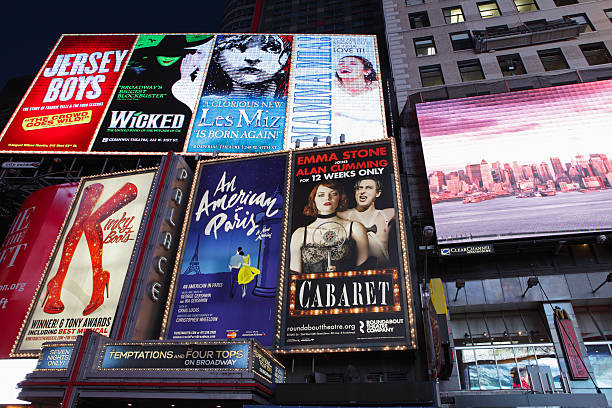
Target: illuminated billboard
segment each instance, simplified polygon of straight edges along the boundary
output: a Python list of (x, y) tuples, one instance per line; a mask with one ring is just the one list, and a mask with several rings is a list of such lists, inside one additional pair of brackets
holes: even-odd
[(165, 323), (167, 338), (177, 340), (197, 340), (239, 338), (253, 338), (269, 348), (273, 342), (278, 277), (283, 231), (284, 201), (288, 154), (272, 154), (254, 158), (200, 162), (197, 171), (197, 180), (192, 192), (189, 211), (180, 249), (181, 260), (177, 265), (171, 288), (171, 299)]
[(69, 183), (45, 188), (32, 193), (23, 203), (12, 224), (0, 249), (0, 318), (3, 323), (3, 334), (0, 338), (0, 359), (8, 357), (32, 301), (63, 222), (70, 207), (77, 188), (77, 183)]
[(13, 350), (13, 354), (37, 353), (45, 341), (73, 341), (88, 328), (109, 337), (132, 254), (137, 240), (156, 170), (144, 170), (125, 174), (100, 176), (83, 179), (56, 243), (34, 302)]
[(296, 141), (303, 147), (313, 144), (314, 138), (319, 143), (353, 142), (387, 138), (376, 36), (371, 35), (271, 34), (72, 34), (62, 36), (0, 137), (0, 152), (109, 153), (128, 152), (146, 154), (161, 154), (171, 150), (175, 152), (231, 155), (277, 151), (296, 147)]
[(612, 197), (612, 139), (608, 136), (612, 110), (612, 80), (601, 81), (419, 104), (416, 107), (438, 240), (440, 244), (460, 243), (567, 234), (593, 233), (612, 229), (612, 215), (609, 210)]
[(293, 149), (298, 140), (301, 147), (312, 146), (314, 138), (319, 142), (330, 140), (332, 144), (340, 143), (342, 135), (345, 142), (357, 142), (377, 139), (386, 137), (380, 70), (376, 40), (375, 36), (321, 35), (307, 35), (294, 35), (294, 51), (287, 118), (287, 134), (285, 146)]
[(398, 175), (395, 146), (390, 142), (367, 143), (296, 151), (292, 156), (292, 165), (289, 218), (287, 234), (287, 259), (282, 280), (282, 295), (279, 299), (278, 352), (302, 352), (308, 350), (343, 350), (398, 349), (414, 347), (414, 327), (400, 190), (397, 183)]

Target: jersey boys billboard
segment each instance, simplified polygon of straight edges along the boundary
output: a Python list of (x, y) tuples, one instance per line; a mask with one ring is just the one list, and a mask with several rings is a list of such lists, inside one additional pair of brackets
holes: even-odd
[(178, 264), (172, 285), (174, 298), (169, 316), (167, 339), (198, 340), (236, 338), (254, 338), (266, 346), (271, 346), (273, 340), (278, 277), (283, 229), (284, 198), (288, 154), (277, 154), (242, 160), (222, 161), (199, 165), (197, 181), (192, 193), (189, 220), (184, 233), (181, 247), (182, 261)]
[(45, 152), (46, 151), (81, 152), (87, 151), (104, 111), (127, 62), (129, 54), (137, 37), (136, 35), (73, 35), (62, 37), (58, 43), (2, 135), (0, 142), (0, 150)]
[(610, 107), (612, 103), (612, 80), (601, 81), (420, 104), (416, 106), (438, 240), (440, 244), (463, 243), (566, 234), (594, 233), (612, 230), (612, 214), (609, 209), (612, 196), (612, 139), (610, 135)]
[(279, 347), (286, 350), (406, 347), (415, 341), (410, 332), (412, 317), (409, 284), (407, 260), (405, 256), (403, 223), (394, 146), (389, 142), (348, 145), (343, 147), (313, 149), (294, 153), (291, 178), (291, 205), (288, 228), (288, 258), (284, 272), (282, 292), (282, 323), (279, 327)]
[(121, 152), (162, 153), (170, 150), (178, 152), (233, 154), (267, 152), (295, 147), (297, 140), (304, 146), (312, 144), (313, 140), (339, 142), (343, 134), (345, 141), (361, 141), (386, 138), (379, 62), (375, 36), (332, 35), (138, 34), (124, 35), (63, 35), (0, 137), (0, 151), (23, 152)]
[(102, 176), (85, 179), (81, 183), (70, 213), (67, 217), (46, 270), (46, 274), (38, 291), (38, 297), (32, 307), (14, 350), (16, 354), (39, 350), (45, 341), (73, 341), (88, 328), (109, 336), (116, 310), (150, 193), (156, 171), (143, 171), (119, 176)]

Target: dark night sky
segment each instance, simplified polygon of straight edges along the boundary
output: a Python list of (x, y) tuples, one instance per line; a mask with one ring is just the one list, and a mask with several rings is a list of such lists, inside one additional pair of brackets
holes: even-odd
[(0, 24), (0, 43), (2, 50), (0, 61), (0, 91), (4, 86), (9, 78), (37, 73), (61, 34), (66, 33), (197, 33), (217, 32), (220, 24), (226, 0), (210, 0), (198, 2), (184, 0), (152, 1), (111, 0), (96, 2), (73, 1), (9, 0), (10, 4), (2, 6), (2, 24)]

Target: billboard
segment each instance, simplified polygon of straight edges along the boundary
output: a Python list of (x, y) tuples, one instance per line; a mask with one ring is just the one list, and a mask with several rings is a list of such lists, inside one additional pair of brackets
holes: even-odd
[(287, 261), (284, 269), (280, 316), (282, 323), (278, 328), (279, 351), (330, 350), (339, 349), (350, 350), (404, 348), (414, 346), (409, 278), (398, 176), (395, 147), (391, 142), (368, 143), (298, 151), (293, 154), (291, 180)]
[(213, 35), (140, 35), (114, 97), (107, 112), (92, 148), (93, 151), (141, 151), (145, 152), (182, 151), (185, 140), (201, 87), (213, 42)]
[(70, 35), (60, 39), (2, 134), (0, 141), (0, 150), (20, 152), (48, 152), (52, 151), (67, 152), (85, 152), (89, 150), (90, 143), (126, 64), (137, 35)]
[(246, 159), (224, 160), (200, 163), (197, 170), (197, 180), (193, 188), (179, 252), (181, 259), (177, 264), (170, 291), (172, 300), (168, 302), (169, 311), (164, 325), (167, 339), (194, 340), (244, 338), (255, 339), (265, 346), (272, 346), (274, 330), (278, 276), (283, 232), (283, 214), (288, 154), (272, 154)]
[(294, 148), (298, 140), (302, 147), (313, 145), (313, 140), (323, 143), (328, 140), (335, 144), (340, 142), (342, 134), (345, 142), (357, 142), (377, 139), (386, 137), (380, 70), (376, 40), (375, 36), (331, 35), (306, 35), (294, 35), (294, 51), (287, 118), (287, 133), (285, 147)]
[(192, 152), (247, 153), (258, 153), (282, 150), (292, 45), (292, 35), (217, 35), (216, 42), (201, 99), (199, 105), (187, 151)]
[(586, 83), (420, 104), (416, 106), (435, 222), (439, 244), (461, 243), (554, 235), (589, 233), (612, 230), (612, 217), (609, 204), (612, 197), (612, 141), (608, 135), (612, 101), (612, 80)]
[(272, 152), (295, 147), (298, 140), (302, 147), (314, 143), (362, 141), (387, 138), (376, 37), (372, 35), (270, 34), (127, 34), (63, 35), (59, 41), (0, 137), (0, 152), (111, 153), (128, 152), (146, 154), (160, 154), (169, 151), (198, 154), (227, 155)]
[(137, 172), (92, 177), (83, 179), (57, 240), (51, 257), (46, 267), (45, 275), (38, 289), (38, 296), (32, 304), (27, 318), (13, 350), (16, 355), (39, 351), (45, 341), (71, 341), (88, 329), (109, 336), (134, 248), (136, 243), (156, 170), (145, 170)]
[(33, 299), (37, 288), (65, 217), (70, 207), (77, 188), (77, 183), (70, 183), (45, 188), (35, 192), (26, 198), (12, 224), (0, 249), (0, 318), (3, 323), (3, 336), (0, 336), (0, 358), (8, 358), (9, 354)]

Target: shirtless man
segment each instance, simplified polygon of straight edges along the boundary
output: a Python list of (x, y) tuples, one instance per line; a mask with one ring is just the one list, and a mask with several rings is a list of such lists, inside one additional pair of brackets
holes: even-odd
[(388, 241), (390, 227), (389, 229), (390, 222), (395, 218), (395, 212), (394, 208), (376, 209), (375, 204), (376, 199), (382, 194), (382, 185), (380, 181), (371, 177), (366, 177), (358, 180), (354, 185), (355, 193), (356, 207), (337, 214), (341, 217), (353, 221), (358, 221), (366, 227), (369, 247), (369, 255), (375, 257), (377, 261), (377, 266), (383, 266), (389, 263)]

